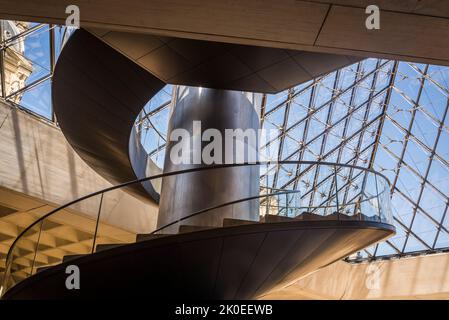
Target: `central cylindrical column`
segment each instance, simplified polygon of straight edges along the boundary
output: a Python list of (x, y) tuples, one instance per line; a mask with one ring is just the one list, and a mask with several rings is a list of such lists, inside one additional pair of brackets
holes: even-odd
[[(257, 162), (259, 118), (255, 105), (257, 95), (234, 91), (187, 87), (179, 87), (176, 100), (172, 107), (169, 121), (164, 168), (164, 172), (169, 172), (193, 168), (207, 167), (227, 163)], [(259, 194), (259, 166), (247, 166), (205, 170), (163, 178), (159, 208), (158, 228), (180, 218), (201, 210)], [(231, 218), (257, 221), (259, 217), (259, 201), (255, 199), (215, 209), (183, 221), (181, 225), (221, 227), (224, 218)], [(163, 231), (165, 233), (176, 233), (179, 226), (174, 226)]]

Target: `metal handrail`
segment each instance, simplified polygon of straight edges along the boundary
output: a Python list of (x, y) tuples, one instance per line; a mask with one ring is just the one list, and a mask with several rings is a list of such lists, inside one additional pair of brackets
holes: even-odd
[[(373, 173), (373, 174), (381, 177), (386, 181), (388, 185), (391, 185), (389, 179), (381, 173), (377, 172), (370, 168), (366, 168), (358, 166), (328, 162), (305, 161), (293, 160), (285, 160), (281, 161), (258, 161), (251, 163), (245, 163), (223, 164), (197, 168), (193, 168), (169, 172), (159, 174), (139, 179), (133, 180), (97, 191), (71, 201), (49, 212), (36, 220), (23, 230), (14, 240), (9, 249), (6, 257), (3, 288), (7, 288), (7, 276), (12, 263), (11, 259), (13, 251), (17, 243), (22, 237), (25, 234), (35, 226), (50, 216), (68, 207), (85, 200), (107, 192), (125, 187), (137, 183), (139, 183), (176, 175), (203, 171), (208, 170), (241, 167), (250, 166), (273, 165), (294, 165), (303, 164), (315, 166), (325, 165), (324, 166), (342, 167), (351, 168)], [(152, 232), (152, 234), (174, 224), (191, 217), (215, 209), (214, 206), (210, 208), (204, 209), (170, 223)], [(236, 203), (250, 200), (253, 198), (266, 197), (270, 195), (265, 194), (260, 196), (250, 197), (246, 199), (242, 199), (236, 200)], [(219, 205), (217, 208), (233, 204), (234, 200), (229, 203)], [(297, 192), (293, 190), (291, 191), (285, 191), (281, 194), (295, 193)], [(100, 223), (98, 218), (96, 224)]]
[[(300, 193), (300, 190), (288, 190), (286, 191), (281, 191), (272, 193), (264, 194), (260, 194), (256, 196), (248, 197), (235, 200), (218, 205), (210, 207), (200, 210), (188, 215), (173, 221), (151, 232), (150, 234), (155, 234), (167, 228), (180, 222), (198, 215), (217, 209), (240, 203), (252, 200), (274, 196), (277, 196), (287, 194)], [(346, 204), (346, 206), (354, 204), (368, 201), (372, 199), (377, 198), (377, 196), (373, 196), (360, 201)], [(326, 208), (337, 207), (337, 213), (338, 211), (338, 205), (331, 205), (329, 206), (315, 206), (312, 208)], [(300, 206), (302, 207), (287, 207), (290, 209), (306, 209), (311, 207)], [(278, 206), (269, 205), (269, 207), (273, 207), (277, 208)], [(283, 189), (270, 188), (277, 190), (281, 190)], [(295, 216), (291, 218), (295, 218)]]
[(151, 232), (150, 234), (154, 234), (160, 231), (187, 219), (207, 212), (213, 210), (225, 207), (231, 205), (240, 203), (252, 200), (263, 198), (270, 196), (273, 196), (294, 193), (298, 193), (301, 191), (295, 190), (288, 190), (288, 191), (266, 194), (243, 198), (218, 205), (210, 207), (197, 211), (193, 213), (171, 222)]
[[(353, 205), (360, 203), (361, 203), (377, 198), (380, 193), (377, 190), (377, 194), (374, 196), (368, 197), (361, 201), (357, 201), (348, 203), (345, 203), (344, 206), (348, 206)], [(279, 191), (284, 191), (287, 189), (271, 188), (273, 187), (264, 186), (260, 186), (261, 189), (269, 189)], [(328, 208), (335, 207), (338, 205), (330, 205), (324, 206), (321, 205), (317, 206), (313, 206), (313, 208)], [(310, 206), (306, 206), (308, 207), (289, 207), (292, 209), (303, 209), (310, 208)], [(264, 194), (260, 197), (263, 198), (272, 195), (273, 195), (273, 193), (271, 194)], [(296, 190), (291, 190), (294, 191)]]

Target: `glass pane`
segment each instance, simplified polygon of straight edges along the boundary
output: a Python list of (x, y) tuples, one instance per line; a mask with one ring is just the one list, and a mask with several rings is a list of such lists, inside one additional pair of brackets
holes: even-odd
[[(140, 221), (135, 221), (127, 217), (128, 218), (123, 217), (123, 213), (127, 212), (128, 207), (126, 202), (120, 201), (123, 197), (123, 191), (119, 189), (110, 191), (104, 194), (100, 215), (100, 218), (95, 241), (95, 252), (105, 250), (117, 246), (129, 243), (134, 243), (136, 240), (136, 233), (135, 227), (140, 226), (140, 233), (149, 233), (150, 230), (145, 230), (145, 225)], [(118, 219), (121, 223), (117, 223)]]
[[(48, 119), (52, 119), (51, 89), (51, 80), (49, 79), (36, 86), (31, 88), (24, 92), (19, 94), (20, 96), (20, 105), (30, 110), (39, 115), (43, 116)], [(16, 95), (11, 98), (16, 100)]]
[(20, 36), (23, 32), (33, 27), (28, 23), (16, 23), (12, 21), (3, 21), (8, 26), (13, 26), (10, 28), (16, 28), (18, 33), (19, 37), (11, 42), (7, 42), (7, 46), (5, 56), (6, 64), (11, 66), (6, 75), (7, 81), (10, 84), (6, 91), (8, 95), (50, 74), (51, 73), (50, 56), (50, 46), (49, 25), (39, 25), (30, 33)]

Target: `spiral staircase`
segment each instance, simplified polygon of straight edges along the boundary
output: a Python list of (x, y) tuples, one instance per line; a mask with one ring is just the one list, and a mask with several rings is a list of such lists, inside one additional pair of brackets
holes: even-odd
[[(260, 297), (394, 234), (389, 205), (388, 179), (367, 168), (353, 168), (376, 179), (364, 179), (364, 186), (374, 183), (376, 191), (358, 202), (351, 214), (345, 212), (337, 196), (325, 215), (315, 208), (291, 206), (288, 201), (282, 203), (281, 198), (292, 199), (298, 193), (291, 190), (268, 190), (257, 197), (262, 202), (259, 221), (224, 218), (221, 227), (208, 227), (186, 224), (189, 218), (198, 215), (206, 215), (216, 208), (205, 208), (162, 227), (150, 234), (138, 234), (134, 243), (103, 243), (98, 241), (98, 227), (104, 199), (113, 191), (122, 188), (143, 201), (159, 203), (159, 193), (154, 182), (169, 175), (186, 174), (199, 169), (165, 173), (148, 170), (155, 167), (144, 151), (134, 127), (135, 120), (144, 106), (167, 82), (186, 85), (201, 85), (214, 88), (263, 92), (275, 92), (297, 83), (305, 81), (353, 62), (354, 58), (329, 55), (327, 63), (319, 64), (313, 61), (314, 72), (295, 75), (286, 80), (275, 80), (268, 86), (259, 76), (276, 78), (279, 70), (270, 67), (293, 58), (300, 54), (274, 49), (154, 37), (145, 43), (160, 43), (151, 50), (176, 51), (176, 56), (170, 53), (153, 63), (142, 64), (118, 40), (124, 34), (110, 33), (108, 37), (81, 29), (74, 32), (63, 48), (53, 76), (53, 105), (60, 128), (73, 148), (90, 167), (115, 186), (77, 199), (41, 217), (22, 232), (12, 245), (8, 254), (3, 285), (6, 290), (3, 299), (105, 298), (134, 297), (175, 298), (223, 299), (251, 299)], [(89, 237), (89, 250), (64, 256), (61, 260), (43, 264), (36, 259), (47, 250), (44, 244), (49, 219), (66, 208), (99, 198), (99, 208), (95, 229)], [(247, 74), (224, 74), (223, 61), (243, 60), (249, 56), (259, 63)], [(25, 268), (16, 263), (21, 257), (21, 246), (28, 237), (35, 237), (36, 244), (32, 266)], [(65, 285), (67, 266), (74, 264), (79, 267), (81, 274), (81, 290), (68, 290)], [(339, 193), (337, 172), (345, 165), (322, 163), (310, 164), (331, 167), (335, 175), (335, 194)], [(245, 198), (218, 205), (226, 208), (251, 199)], [(178, 227), (178, 233), (165, 233), (168, 227)], [(223, 165), (204, 169), (215, 170), (233, 165)]]

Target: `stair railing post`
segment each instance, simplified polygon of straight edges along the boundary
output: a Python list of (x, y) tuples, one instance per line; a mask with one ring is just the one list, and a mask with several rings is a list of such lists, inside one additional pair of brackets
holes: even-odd
[(96, 223), (95, 230), (93, 238), (93, 241), (91, 253), (94, 253), (95, 249), (96, 241), (98, 230), (98, 229), (100, 218), (104, 193), (101, 193), (101, 195), (99, 207)]
[(42, 220), (40, 224), (40, 226), (37, 240), (35, 250), (33, 259), (31, 267), (30, 275), (33, 275), (33, 272), (38, 249), (39, 249), (40, 238), (41, 236), (42, 228), (44, 220)]
[(266, 165), (266, 174), (265, 172), (266, 178), (266, 195), (267, 193), (266, 202), (266, 211), (265, 215), (268, 215), (269, 213), (269, 198), (268, 193), (269, 195), (268, 188), (268, 162)]
[(266, 195), (267, 193), (266, 198), (265, 202), (266, 200), (265, 211), (265, 215), (268, 215), (269, 211), (269, 207), (268, 203), (269, 199), (268, 194), (268, 190), (266, 187)]
[(338, 193), (337, 176), (337, 168), (334, 164), (334, 171), (335, 187), (336, 191), (335, 195), (336, 199), (337, 213), (337, 217), (339, 221), (340, 218), (339, 201), (338, 197)]
[(381, 214), (380, 201), (379, 196), (379, 192), (377, 182), (378, 184), (377, 178), (377, 174), (374, 173), (376, 189), (376, 195), (378, 211), (379, 217), (379, 221), (382, 221)]
[(281, 201), (280, 196), (281, 195), (277, 194), (277, 215), (280, 215), (281, 209), (280, 203)]

